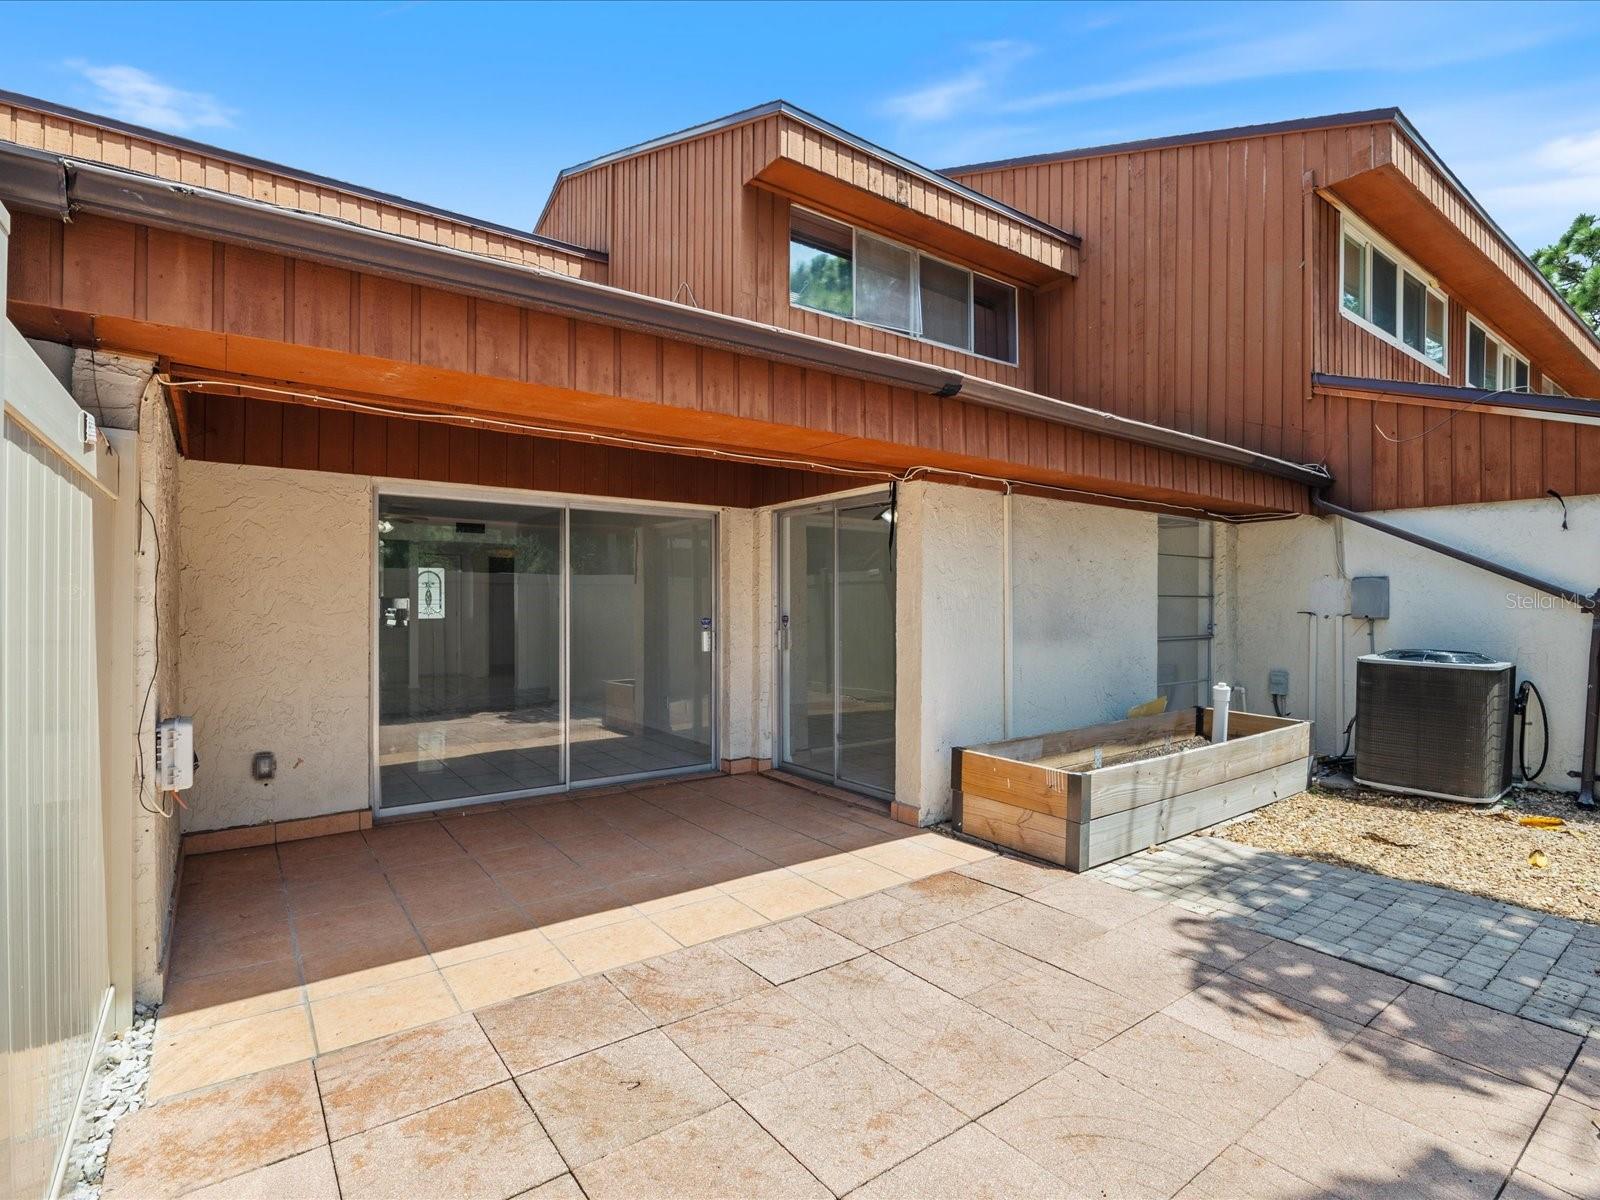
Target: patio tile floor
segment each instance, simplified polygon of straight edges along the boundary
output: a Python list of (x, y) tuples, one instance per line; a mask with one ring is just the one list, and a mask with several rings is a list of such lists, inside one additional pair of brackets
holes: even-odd
[[(112, 1144), (106, 1196), (532, 1196), (547, 1200), (647, 1197), (1046, 1197), (1581, 1196), (1600, 1195), (1600, 1045), (1277, 940), (1242, 937), (1238, 925), (1165, 903), (1126, 905), (1105, 881), (987, 857), (884, 892), (625, 965), (285, 1066), (160, 1099), (123, 1121)], [(588, 913), (567, 936), (650, 918), (644, 913), (618, 920)]]

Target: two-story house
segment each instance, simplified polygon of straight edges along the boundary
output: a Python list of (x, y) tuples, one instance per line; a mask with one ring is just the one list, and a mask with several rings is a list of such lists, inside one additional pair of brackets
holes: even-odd
[[(1318, 510), (1321, 502), (1364, 513), (1587, 592), (1600, 583), (1600, 400), (1600, 343), (1396, 110), (1353, 113), (932, 171), (778, 101), (567, 169), (529, 233), (25, 97), (0, 94), (0, 201), (11, 214), (6, 314), (105, 428), (128, 430), (119, 482), (138, 503), (118, 532), (136, 551), (128, 742), (146, 746), (157, 717), (192, 715), (202, 767), (175, 816), (141, 777), (138, 975), (158, 980), (179, 834), (197, 848), (588, 789), (678, 772), (778, 770), (861, 794), (912, 824), (946, 817), (951, 747), (1113, 719), (1156, 695), (1193, 705), (1226, 679), (1249, 708), (1315, 717), (1319, 750), (1336, 750), (1353, 707), (1353, 657), (1371, 646), (1440, 642), (1510, 657), (1551, 699), (1552, 784), (1580, 767), (1588, 620), (1439, 553)], [(1388, 619), (1350, 617), (1349, 578), (1390, 578)]]

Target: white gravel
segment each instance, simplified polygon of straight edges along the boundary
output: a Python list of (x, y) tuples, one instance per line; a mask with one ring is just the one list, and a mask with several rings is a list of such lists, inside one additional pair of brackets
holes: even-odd
[(130, 1030), (104, 1043), (94, 1065), (75, 1142), (70, 1150), (61, 1194), (74, 1200), (98, 1200), (114, 1126), (125, 1115), (142, 1107), (149, 1075), (156, 1021), (156, 1009), (138, 1004)]

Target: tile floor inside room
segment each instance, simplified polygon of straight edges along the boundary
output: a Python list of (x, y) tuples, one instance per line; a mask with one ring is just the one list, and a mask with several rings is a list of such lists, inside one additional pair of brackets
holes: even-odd
[[(991, 856), (869, 892), (873, 855), (899, 847), (901, 868), (923, 869), (939, 851), (931, 834), (843, 853), (864, 895), (749, 928), (464, 1012), (438, 1011), (413, 1028), (377, 1038), (335, 1009), (344, 1048), (161, 1099), (124, 1120), (111, 1143), (105, 1197), (563, 1197), (1106, 1197), (1582, 1197), (1600, 1195), (1600, 1045), (1091, 878)], [(376, 867), (302, 884), (303, 889), (402, 872), (400, 846), (444, 845), (432, 834), (374, 844)], [(654, 806), (683, 821), (703, 817), (720, 788), (685, 788)], [(828, 809), (836, 837), (856, 837), (853, 817)], [(448, 963), (432, 969), (460, 1007)]]
[(896, 823), (876, 811), (759, 776), (716, 777), (592, 792), (472, 814), (406, 821), (365, 831), (189, 857), (184, 866), (166, 999), (158, 1023), (149, 1094), (152, 1100), (323, 1053), (937, 873), (987, 855), (987, 851)]

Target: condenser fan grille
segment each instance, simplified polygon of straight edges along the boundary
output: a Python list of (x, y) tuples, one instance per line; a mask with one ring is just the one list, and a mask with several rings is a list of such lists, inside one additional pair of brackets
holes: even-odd
[(1512, 665), (1465, 652), (1404, 650), (1360, 657), (1357, 670), (1356, 778), (1359, 783), (1416, 794), (1476, 803), (1489, 803), (1499, 798), (1511, 784), (1511, 735), (1516, 673)]

